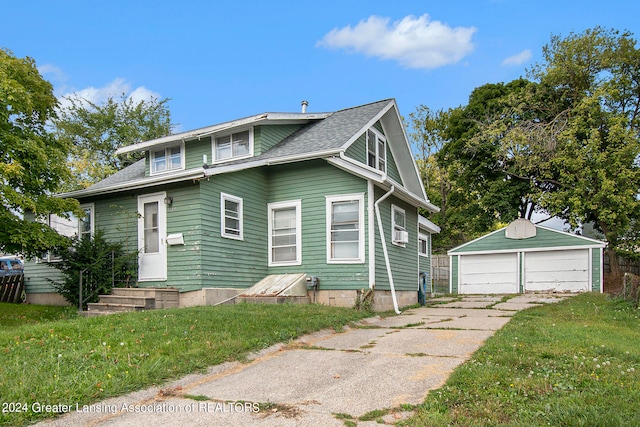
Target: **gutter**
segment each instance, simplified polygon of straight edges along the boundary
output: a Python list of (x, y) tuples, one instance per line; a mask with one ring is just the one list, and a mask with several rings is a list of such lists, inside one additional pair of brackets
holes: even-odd
[(399, 310), (393, 279), (390, 263), (382, 222), (380, 213), (379, 204), (388, 197), (395, 191), (395, 186), (392, 186), (391, 189), (375, 202), (374, 206), (375, 206), (376, 219), (377, 219), (380, 237), (389, 281), (391, 291), (394, 310), (397, 314), (401, 314), (401, 311)]

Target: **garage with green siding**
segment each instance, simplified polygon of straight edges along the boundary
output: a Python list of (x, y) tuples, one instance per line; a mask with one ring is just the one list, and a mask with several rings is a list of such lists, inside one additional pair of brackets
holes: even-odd
[(459, 246), (449, 251), (451, 269), (450, 280), (450, 292), (462, 294), (510, 294), (532, 292), (602, 292), (603, 284), (603, 251), (606, 244), (600, 241), (536, 225), (525, 219), (518, 219), (506, 227)]

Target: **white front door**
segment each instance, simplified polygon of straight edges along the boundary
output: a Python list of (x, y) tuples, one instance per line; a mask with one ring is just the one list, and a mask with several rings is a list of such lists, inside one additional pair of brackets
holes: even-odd
[(156, 194), (141, 196), (138, 199), (138, 214), (139, 212), (138, 229), (139, 269), (138, 280), (142, 281), (167, 280), (167, 271), (166, 248), (165, 242), (166, 236), (166, 212), (164, 200), (166, 193), (156, 193)]

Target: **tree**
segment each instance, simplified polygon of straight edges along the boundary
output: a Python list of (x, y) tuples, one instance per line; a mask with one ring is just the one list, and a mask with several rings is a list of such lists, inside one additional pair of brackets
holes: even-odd
[(143, 153), (134, 153), (123, 156), (116, 156), (115, 153), (118, 148), (138, 142), (154, 139), (170, 134), (172, 127), (170, 115), (167, 105), (168, 99), (158, 100), (154, 98), (137, 102), (123, 94), (118, 100), (110, 96), (103, 104), (97, 104), (85, 99), (74, 97), (69, 98), (69, 106), (61, 110), (58, 118), (54, 120), (57, 138), (73, 147), (69, 162), (74, 179), (66, 182), (65, 189), (69, 191), (87, 187), (99, 181), (142, 158)]
[(431, 202), (440, 207), (440, 212), (431, 214), (433, 221), (441, 226), (441, 232), (434, 236), (432, 244), (434, 252), (441, 252), (465, 241), (465, 229), (456, 221), (459, 217), (459, 210), (449, 210), (451, 197), (455, 199), (462, 193), (457, 193), (457, 184), (455, 180), (455, 174), (450, 172), (457, 167), (454, 163), (446, 164), (440, 162), (437, 155), (448, 142), (445, 133), (453, 110), (445, 111), (441, 110), (433, 111), (424, 105), (420, 105), (415, 112), (409, 114), (411, 132), (409, 136), (417, 153), (417, 164), (428, 197)]
[(34, 212), (36, 219), (43, 219), (50, 213), (62, 214), (80, 209), (76, 200), (52, 197), (62, 182), (70, 177), (66, 165), (66, 160), (69, 149), (68, 143), (53, 138), (46, 128), (48, 120), (54, 118), (57, 104), (52, 85), (39, 74), (33, 58), (16, 58), (11, 51), (0, 47), (0, 251), (36, 255), (55, 247), (68, 245), (68, 241), (42, 222), (25, 219), (25, 213)]
[(638, 195), (640, 184), (640, 53), (631, 34), (596, 27), (581, 34), (571, 33), (566, 39), (555, 35), (543, 49), (544, 61), (532, 69), (532, 75), (548, 86), (554, 88), (569, 105), (565, 128), (555, 139), (556, 144), (554, 156), (550, 161), (546, 178), (555, 182), (554, 191), (540, 193), (540, 202), (548, 211), (575, 224), (590, 222), (604, 235), (608, 243), (607, 251), (614, 276), (618, 275), (616, 250), (626, 243), (624, 236), (635, 226), (640, 214), (640, 201)]

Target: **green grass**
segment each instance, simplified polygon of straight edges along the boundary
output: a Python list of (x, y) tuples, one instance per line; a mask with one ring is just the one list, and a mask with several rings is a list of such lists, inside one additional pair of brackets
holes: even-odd
[(78, 316), (76, 308), (65, 306), (51, 306), (22, 304), (0, 303), (0, 329), (5, 329), (17, 326), (21, 326), (27, 324), (33, 324), (45, 322), (49, 322), (55, 320), (70, 319)]
[(415, 416), (399, 425), (410, 426), (634, 426), (640, 425), (638, 403), (640, 399), (640, 312), (625, 301), (609, 299), (605, 294), (580, 294), (561, 303), (545, 305), (517, 313), (512, 320), (492, 337), (464, 364), (458, 367), (444, 386), (429, 393), (423, 405), (419, 406)]
[[(330, 327), (339, 330), (347, 323), (370, 315), (353, 309), (316, 305), (275, 305), (239, 304), (214, 307), (195, 307), (120, 314), (90, 318), (77, 317), (65, 320), (45, 321), (42, 319), (57, 319), (71, 316), (48, 307), (37, 313), (32, 306), (21, 305), (26, 314), (15, 313), (7, 317), (0, 334), (0, 402), (22, 404), (28, 409), (34, 404), (83, 405), (150, 386), (227, 361), (244, 360), (250, 352), (265, 348), (277, 342), (284, 342), (310, 332)], [(0, 412), (0, 425), (24, 425), (53, 414), (27, 412)], [(25, 325), (17, 326), (14, 319), (22, 319)]]

